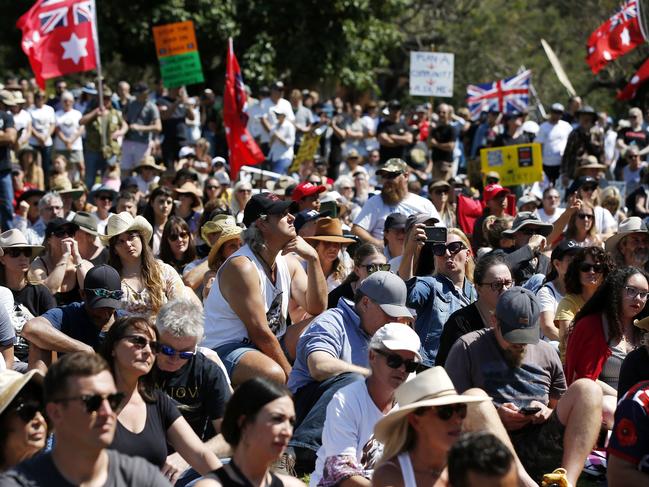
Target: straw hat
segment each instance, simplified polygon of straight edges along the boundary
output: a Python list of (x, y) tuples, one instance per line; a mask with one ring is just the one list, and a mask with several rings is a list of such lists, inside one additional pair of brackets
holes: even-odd
[(243, 229), (236, 225), (227, 224), (222, 226), (222, 229), (220, 235), (214, 245), (211, 249), (208, 258), (208, 263), (211, 267), (216, 259), (219, 251), (222, 246), (227, 242), (236, 238), (240, 238), (243, 231)]
[(610, 253), (616, 251), (618, 245), (622, 239), (631, 234), (636, 234), (638, 233), (647, 234), (648, 230), (641, 218), (636, 216), (632, 216), (624, 220), (619, 224), (617, 233), (608, 238), (605, 243), (605, 250)]
[(57, 192), (60, 196), (68, 195), (74, 198), (79, 198), (85, 191), (81, 188), (73, 188), (71, 181), (67, 177), (64, 179), (59, 179), (56, 185), (51, 187), (51, 191)]
[(11, 370), (6, 370), (0, 371), (0, 414), (2, 414), (9, 405), (26, 385), (33, 379), (37, 383), (42, 385), (43, 381), (43, 375), (40, 371), (33, 369), (24, 374)]
[(452, 382), (443, 367), (435, 366), (419, 374), (414, 378), (404, 383), (396, 389), (394, 394), (400, 409), (391, 412), (379, 421), (375, 426), (375, 436), (380, 442), (385, 443), (394, 428), (398, 426), (407, 415), (417, 409), (423, 407), (441, 406), (459, 403), (469, 403), (480, 402), (491, 399), (489, 397), (481, 396), (462, 395), (457, 393)]
[(118, 214), (114, 214), (109, 217), (106, 229), (106, 235), (100, 235), (101, 242), (106, 245), (109, 243), (110, 239), (125, 232), (138, 231), (143, 235), (145, 243), (146, 245), (151, 240), (153, 233), (152, 225), (143, 217), (139, 215), (134, 218), (129, 212), (124, 211)]
[(0, 234), (0, 255), (4, 255), (4, 249), (13, 248), (32, 248), (32, 258), (34, 258), (44, 250), (44, 247), (39, 245), (32, 245), (28, 243), (23, 233), (17, 229), (11, 229)]
[(137, 172), (143, 168), (150, 168), (161, 172), (165, 172), (166, 167), (157, 165), (154, 156), (145, 156), (140, 162), (134, 169)]
[(177, 195), (184, 194), (189, 194), (194, 196), (194, 202), (193, 207), (197, 207), (201, 205), (201, 201), (202, 193), (200, 189), (193, 183), (189, 181), (184, 182), (179, 188), (175, 188), (174, 191)]
[(232, 226), (236, 226), (236, 220), (234, 216), (230, 215), (220, 214), (212, 218), (212, 220), (205, 222), (201, 228), (201, 239), (211, 247), (208, 235), (215, 233), (220, 233), (226, 225)]
[(313, 237), (306, 237), (307, 240), (314, 241), (337, 242), (337, 243), (348, 244), (355, 243), (354, 239), (343, 237), (342, 226), (341, 221), (337, 218), (324, 217), (319, 219), (316, 223), (315, 234)]

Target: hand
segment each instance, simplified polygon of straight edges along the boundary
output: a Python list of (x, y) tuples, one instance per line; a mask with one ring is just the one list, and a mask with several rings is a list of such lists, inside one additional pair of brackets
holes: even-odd
[(575, 199), (570, 205), (567, 210), (571, 212), (572, 213), (578, 212), (582, 207), (583, 203), (581, 199)]
[(161, 471), (164, 476), (169, 480), (172, 485), (174, 485), (178, 479), (181, 474), (188, 468), (189, 468), (189, 464), (176, 452), (168, 456), (163, 467)]
[(562, 187), (563, 186), (564, 188), (568, 188), (569, 183), (569, 179), (568, 175), (565, 174), (561, 176)]
[(531, 236), (528, 242), (528, 245), (534, 253), (543, 251), (546, 245), (546, 238), (540, 235), (536, 234)]
[(129, 126), (129, 130), (137, 131), (141, 131), (142, 129), (142, 125), (138, 124), (130, 124)]
[(497, 408), (497, 411), (503, 424), (508, 431), (513, 431), (518, 430), (526, 426), (533, 421), (532, 420), (531, 416), (526, 416), (519, 412), (519, 408), (513, 403), (506, 403)]
[(99, 106), (97, 110), (99, 116), (103, 116), (107, 111), (105, 107), (102, 105), (103, 106)]
[(424, 224), (416, 224), (407, 232), (404, 243), (404, 249), (408, 248), (411, 252), (416, 250), (419, 251), (424, 247), (426, 239), (425, 226)]
[(286, 255), (290, 253), (296, 253), (300, 257), (306, 260), (310, 260), (317, 259), (318, 257), (316, 250), (301, 237), (297, 236), (290, 241), (283, 247), (282, 251), (282, 255)]
[(72, 149), (72, 143), (68, 141), (66, 141), (65, 144), (66, 148), (71, 151)]
[(21, 217), (26, 218), (30, 206), (29, 203), (24, 200), (20, 202), (19, 206), (16, 210), (16, 215), (17, 215)]
[(114, 140), (118, 140), (121, 136), (122, 134), (118, 132), (113, 132), (112, 136), (111, 134), (111, 139)]
[(62, 252), (64, 257), (69, 257), (72, 253), (72, 245), (73, 239), (69, 237), (68, 237), (61, 240), (61, 246)]
[(549, 418), (553, 412), (553, 410), (549, 408), (544, 404), (538, 401), (534, 400), (529, 403), (529, 407), (540, 407), (541, 409), (539, 412), (529, 416), (532, 420), (532, 423), (537, 424), (546, 422)]
[(71, 254), (73, 258), (74, 265), (81, 264), (83, 260), (79, 252), (78, 246), (78, 242), (75, 239), (71, 238), (70, 237), (71, 243), (70, 242), (71, 248)]

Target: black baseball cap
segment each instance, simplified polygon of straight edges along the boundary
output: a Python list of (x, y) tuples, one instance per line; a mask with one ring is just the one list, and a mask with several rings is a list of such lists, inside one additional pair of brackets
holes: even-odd
[(257, 220), (260, 216), (264, 215), (281, 214), (288, 210), (291, 212), (296, 212), (298, 208), (297, 203), (292, 201), (283, 201), (276, 195), (272, 193), (255, 194), (248, 202), (245, 207), (244, 212), (243, 223), (248, 227)]
[(49, 238), (49, 237), (59, 229), (67, 227), (74, 232), (79, 229), (79, 226), (76, 224), (63, 218), (53, 218), (47, 225), (45, 231), (45, 239)]
[(551, 260), (559, 260), (563, 259), (567, 255), (574, 255), (582, 248), (577, 241), (569, 239), (562, 239), (552, 251), (551, 256)]
[(313, 210), (304, 210), (298, 213), (295, 216), (294, 226), (296, 231), (299, 231), (302, 226), (309, 222), (317, 219), (323, 217), (331, 216), (331, 212), (329, 211), (320, 212), (312, 209)]
[(91, 268), (87, 273), (84, 280), (85, 303), (92, 308), (99, 308), (103, 307), (112, 308), (120, 308), (122, 294), (120, 277), (117, 271), (112, 267), (108, 265), (102, 265)]
[(384, 226), (384, 231), (391, 229), (406, 229), (407, 216), (401, 213), (393, 213), (388, 215), (385, 221)]

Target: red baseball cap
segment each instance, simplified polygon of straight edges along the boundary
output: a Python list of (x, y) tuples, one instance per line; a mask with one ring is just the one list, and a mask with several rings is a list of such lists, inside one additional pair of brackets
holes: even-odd
[(497, 197), (502, 194), (506, 195), (510, 193), (509, 189), (505, 188), (499, 184), (492, 184), (486, 185), (483, 191), (483, 199), (485, 203)]
[(321, 193), (327, 190), (324, 185), (315, 185), (309, 182), (304, 182), (297, 185), (291, 194), (292, 201), (299, 201), (306, 197)]

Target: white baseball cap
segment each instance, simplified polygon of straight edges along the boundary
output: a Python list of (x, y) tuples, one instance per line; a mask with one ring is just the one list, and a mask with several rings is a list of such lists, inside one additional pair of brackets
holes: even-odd
[(386, 324), (376, 331), (370, 341), (369, 347), (373, 349), (386, 349), (394, 351), (401, 350), (410, 351), (414, 353), (418, 361), (422, 360), (420, 353), (421, 343), (418, 335), (409, 325), (402, 323), (392, 322)]

